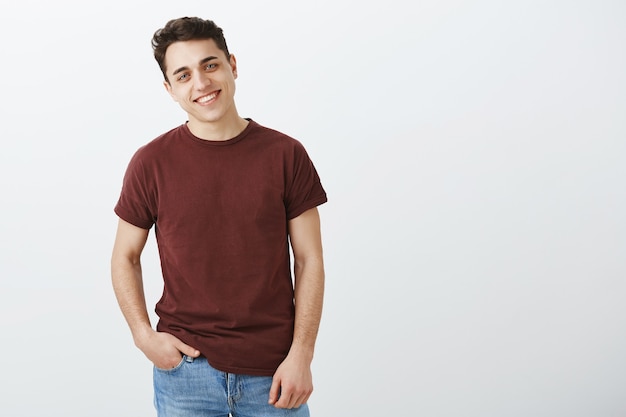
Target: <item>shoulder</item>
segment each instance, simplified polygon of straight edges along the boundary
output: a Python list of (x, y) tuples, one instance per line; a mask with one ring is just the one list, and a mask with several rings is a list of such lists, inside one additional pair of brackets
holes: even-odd
[(133, 156), (133, 160), (149, 161), (155, 159), (159, 156), (164, 154), (179, 142), (177, 138), (181, 135), (182, 125), (170, 130), (149, 141), (137, 149)]
[(264, 142), (264, 144), (269, 145), (269, 144), (286, 149), (303, 149), (302, 143), (297, 139), (287, 134), (275, 129), (267, 127), (251, 120), (252, 125), (250, 133), (256, 140)]

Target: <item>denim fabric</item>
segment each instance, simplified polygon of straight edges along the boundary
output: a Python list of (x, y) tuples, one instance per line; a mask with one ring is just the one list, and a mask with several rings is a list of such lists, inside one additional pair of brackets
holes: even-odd
[(306, 404), (294, 409), (279, 409), (267, 403), (273, 377), (249, 376), (222, 372), (212, 368), (204, 357), (195, 359), (185, 356), (174, 369), (164, 370), (154, 367), (153, 375), (154, 379), (154, 403), (159, 417), (229, 417), (274, 417), (278, 416), (291, 417), (309, 417), (309, 410)]

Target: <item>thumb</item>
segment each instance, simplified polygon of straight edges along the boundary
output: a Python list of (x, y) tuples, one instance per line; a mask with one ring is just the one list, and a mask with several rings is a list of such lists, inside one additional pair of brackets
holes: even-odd
[(280, 379), (276, 377), (274, 377), (272, 383), (269, 394), (269, 398), (268, 403), (271, 404), (275, 404), (278, 399), (280, 388)]
[(200, 355), (200, 351), (186, 344), (181, 341), (180, 340), (177, 346), (176, 346), (179, 351), (185, 355), (196, 358)]

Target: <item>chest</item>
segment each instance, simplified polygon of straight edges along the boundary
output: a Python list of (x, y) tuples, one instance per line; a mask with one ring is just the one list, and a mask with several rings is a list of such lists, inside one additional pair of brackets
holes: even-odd
[(286, 220), (284, 199), (288, 173), (288, 168), (280, 153), (247, 151), (243, 152), (223, 151), (219, 150), (211, 152), (186, 152), (170, 155), (155, 166), (155, 186), (157, 223), (162, 232), (188, 230), (223, 228), (231, 224), (239, 228), (245, 228), (256, 224), (273, 225), (279, 228), (284, 226)]

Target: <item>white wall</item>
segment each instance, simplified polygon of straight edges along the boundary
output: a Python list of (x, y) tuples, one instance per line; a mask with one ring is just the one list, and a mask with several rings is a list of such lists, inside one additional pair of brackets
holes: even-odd
[[(152, 33), (171, 18), (190, 14), (210, 18), (222, 26), (239, 64), (238, 101), (241, 114), (300, 138), (314, 159), (330, 198), (322, 213), (327, 271), (327, 296), (314, 367), (316, 390), (310, 403), (315, 416), (612, 417), (626, 416), (626, 262), (626, 46), (626, 4), (619, 1), (390, 1), (245, 2), (169, 1), (101, 2), (27, 0), (0, 4), (1, 65), (0, 236), (1, 416), (152, 416), (151, 365), (133, 345), (110, 286), (109, 259), (116, 222), (113, 210), (128, 159), (137, 147), (184, 120), (184, 114), (166, 94), (149, 43)], [(143, 260), (151, 311), (161, 288), (153, 235)]]

